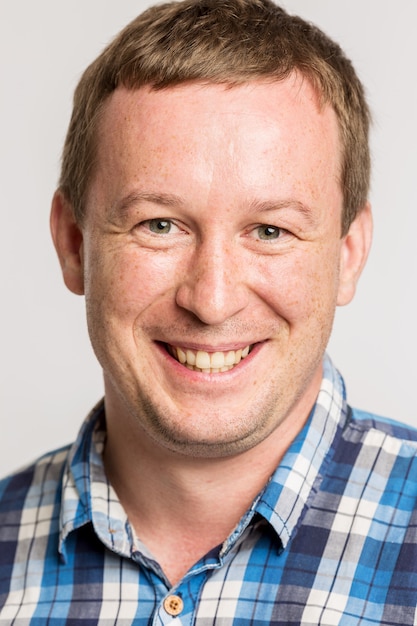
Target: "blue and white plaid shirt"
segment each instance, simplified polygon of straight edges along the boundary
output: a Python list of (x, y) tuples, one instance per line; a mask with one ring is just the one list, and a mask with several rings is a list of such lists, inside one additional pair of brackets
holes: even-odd
[(104, 475), (101, 453), (105, 436), (103, 407), (100, 403), (85, 423), (74, 446), (44, 456), (36, 464), (0, 482), (0, 626), (112, 625), (237, 626), (341, 625), (350, 626), (383, 624), (404, 626), (417, 624), (417, 433), (401, 425), (347, 408), (342, 380), (327, 358), (321, 392), (307, 424), (290, 448), (269, 483), (225, 542), (194, 565), (179, 584), (171, 588), (158, 564), (134, 534), (123, 509)]

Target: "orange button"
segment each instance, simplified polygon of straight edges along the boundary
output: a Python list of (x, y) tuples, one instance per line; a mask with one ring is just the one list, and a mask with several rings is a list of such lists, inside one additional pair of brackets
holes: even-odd
[(167, 613), (172, 616), (177, 616), (183, 611), (184, 605), (183, 601), (181, 597), (176, 595), (171, 595), (166, 597), (163, 603), (164, 608)]

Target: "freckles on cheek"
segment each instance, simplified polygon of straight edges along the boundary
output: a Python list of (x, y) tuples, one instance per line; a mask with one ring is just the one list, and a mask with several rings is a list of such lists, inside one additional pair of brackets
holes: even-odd
[(114, 307), (122, 313), (123, 310), (126, 313), (135, 308), (140, 304), (140, 300), (145, 297), (144, 282), (146, 279), (138, 263), (126, 261), (115, 266), (110, 282), (109, 280), (108, 296), (112, 302)]
[(306, 306), (306, 297), (311, 289), (311, 285), (314, 275), (302, 260), (296, 262), (292, 261), (287, 263), (281, 259), (277, 266), (266, 266), (262, 272), (262, 287), (265, 300), (269, 300), (274, 309), (280, 310), (284, 317), (294, 315)]
[(172, 288), (175, 283), (174, 274), (175, 263), (164, 255), (150, 255), (143, 253), (139, 255), (128, 255), (122, 259), (115, 261), (111, 270), (111, 277), (108, 283), (108, 296), (119, 313), (127, 315), (131, 314), (136, 315), (151, 305)]
[(326, 259), (326, 255), (319, 251), (304, 255), (296, 260), (292, 259), (288, 264), (281, 262), (281, 266), (274, 272), (269, 271), (263, 275), (267, 277), (264, 284), (265, 294), (269, 294), (269, 299), (275, 310), (279, 312), (282, 317), (293, 323), (297, 320), (304, 321), (308, 320), (310, 325), (315, 320), (322, 320), (325, 315), (329, 316), (330, 310), (334, 303), (337, 286), (335, 278), (334, 256), (331, 261)]

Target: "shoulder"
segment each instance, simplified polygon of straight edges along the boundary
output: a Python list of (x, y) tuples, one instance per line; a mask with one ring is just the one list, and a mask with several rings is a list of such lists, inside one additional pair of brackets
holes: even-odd
[(412, 426), (393, 419), (381, 416), (365, 411), (354, 408), (351, 408), (351, 414), (350, 427), (364, 432), (375, 431), (392, 438), (417, 448), (417, 429)]
[(67, 462), (70, 447), (67, 446), (44, 455), (31, 464), (7, 476), (0, 481), (0, 520), (5, 515), (10, 516), (24, 509), (37, 508), (41, 505), (51, 504), (56, 500), (57, 494), (61, 487), (63, 472)]
[[(345, 498), (345, 502), (357, 508), (363, 513), (363, 507), (368, 507), (370, 513), (377, 510), (378, 523), (383, 523), (387, 528), (398, 523), (398, 515), (404, 528), (408, 525), (411, 516), (415, 516), (417, 497), (417, 430), (412, 427), (398, 421), (382, 417), (369, 412), (353, 409), (348, 411), (348, 419), (342, 431), (338, 433), (329, 461), (323, 469), (323, 492)], [(397, 516), (395, 523), (393, 515)]]
[(0, 480), (0, 572), (0, 608), (9, 596), (12, 587), (17, 590), (20, 583), (26, 580), (29, 561), (33, 561), (33, 572), (43, 568), (43, 561), (51, 541), (58, 543), (63, 475), (67, 462), (69, 448), (64, 448), (45, 455), (33, 463)]
[(389, 476), (393, 477), (398, 471), (408, 476), (407, 480), (415, 483), (417, 496), (417, 430), (411, 426), (405, 424), (398, 421), (353, 408), (349, 413), (349, 418), (335, 447), (335, 461), (350, 466), (352, 471), (362, 473), (367, 469), (373, 474), (383, 476), (388, 480)]

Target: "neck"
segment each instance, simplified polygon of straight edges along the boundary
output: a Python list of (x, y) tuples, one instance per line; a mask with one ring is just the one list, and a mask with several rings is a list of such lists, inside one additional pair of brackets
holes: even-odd
[(138, 537), (154, 555), (171, 583), (178, 582), (194, 563), (216, 546), (222, 544), (262, 489), (277, 466), (296, 433), (278, 430), (256, 447), (234, 456), (222, 458), (196, 458), (183, 456), (161, 448), (143, 432), (136, 436), (121, 429), (121, 421), (109, 419), (108, 424), (108, 438), (104, 458), (107, 475), (128, 515), (130, 522)]

